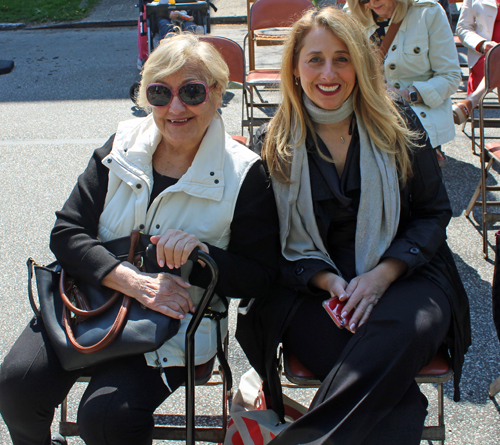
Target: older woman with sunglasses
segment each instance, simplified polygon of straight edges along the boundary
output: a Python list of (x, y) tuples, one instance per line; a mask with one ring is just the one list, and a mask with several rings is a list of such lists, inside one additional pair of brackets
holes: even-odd
[(455, 137), (455, 130), (452, 113), (451, 95), (455, 93), (461, 81), (461, 73), (452, 32), (445, 12), (436, 0), (347, 0), (350, 13), (362, 23), (366, 30), (366, 34), (379, 46), (391, 33), (391, 28), (397, 31), (393, 40), (387, 47), (387, 51), (384, 61), (384, 70), (387, 88), (393, 91), (408, 101), (419, 118), (427, 133), (441, 165), (446, 162), (441, 146)]
[[(215, 291), (218, 296), (249, 298), (264, 295), (275, 278), (279, 253), (278, 222), (274, 198), (260, 158), (228, 135), (218, 111), (228, 80), (228, 67), (213, 46), (188, 33), (163, 40), (144, 65), (138, 101), (141, 106), (152, 111), (150, 115), (120, 123), (117, 131), (102, 148), (95, 151), (64, 207), (58, 212), (51, 238), (51, 248), (64, 269), (76, 277), (117, 290), (137, 300), (146, 307), (181, 320), (179, 332), (155, 352), (107, 362), (96, 367), (79, 407), (78, 422), (81, 435), (87, 444), (139, 445), (152, 443), (153, 412), (185, 379), (184, 334), (203, 287), (209, 283), (209, 269), (186, 260), (195, 247), (209, 253), (219, 266), (219, 278)], [(0, 375), (0, 409), (15, 444), (51, 444), (50, 427), (55, 407), (60, 404), (82, 371), (64, 371), (46, 338), (43, 324), (29, 325), (2, 364)], [(132, 263), (122, 262), (106, 250), (101, 243), (129, 235), (134, 228), (149, 235), (157, 248), (157, 262), (172, 273), (149, 274), (139, 271)], [(216, 322), (204, 317), (196, 337), (196, 364), (205, 363), (216, 354)], [(212, 306), (216, 311), (225, 308), (218, 299)], [(223, 319), (221, 331), (227, 333), (227, 319)], [(54, 437), (51, 443), (63, 443), (63, 439)]]

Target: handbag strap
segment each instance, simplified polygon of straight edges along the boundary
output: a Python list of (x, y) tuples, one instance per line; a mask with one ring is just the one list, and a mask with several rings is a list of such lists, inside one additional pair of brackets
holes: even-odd
[(33, 293), (33, 287), (32, 283), (33, 273), (33, 264), (35, 263), (34, 259), (31, 257), (27, 259), (28, 275), (28, 294), (31, 307), (36, 317), (40, 317), (41, 313), (35, 301)]
[[(65, 293), (66, 286), (65, 279), (66, 275), (61, 272), (61, 277), (59, 286), (62, 299), (64, 303), (63, 310), (63, 322), (69, 341), (75, 349), (82, 353), (95, 353), (101, 351), (113, 342), (122, 329), (126, 321), (127, 314), (131, 303), (131, 298), (124, 295), (121, 306), (113, 324), (108, 332), (98, 343), (88, 346), (83, 346), (78, 343), (71, 328), (71, 312), (82, 316), (89, 317), (100, 313), (110, 307), (113, 302), (117, 299), (120, 293), (116, 291), (111, 298), (106, 303), (96, 310), (87, 311), (83, 311), (75, 307), (71, 302)], [(127, 261), (133, 262), (136, 247), (140, 239), (140, 231), (134, 230), (131, 234), (131, 238), (130, 249), (128, 254)]]
[(391, 22), (391, 23), (386, 34), (385, 35), (383, 40), (380, 46), (378, 51), (380, 55), (382, 61), (384, 60), (390, 46), (402, 23), (402, 21), (401, 21), (397, 23)]

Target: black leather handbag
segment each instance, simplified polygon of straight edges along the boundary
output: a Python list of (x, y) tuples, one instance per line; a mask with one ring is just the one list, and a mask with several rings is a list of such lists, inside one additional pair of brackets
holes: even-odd
[[(64, 369), (68, 371), (93, 366), (112, 359), (154, 351), (179, 331), (180, 321), (144, 307), (138, 301), (103, 286), (98, 288), (81, 281), (74, 280), (68, 276), (57, 262), (44, 266), (38, 264), (31, 258), (27, 260), (28, 270), (28, 292), (31, 304), (36, 316), (42, 318), (52, 345)], [(143, 263), (145, 272), (158, 272), (156, 263), (148, 260), (146, 252), (150, 237), (134, 231), (130, 237), (122, 238), (103, 244), (107, 249), (118, 258), (125, 258), (134, 264)], [(34, 268), (40, 308), (38, 308), (33, 295), (33, 270)]]

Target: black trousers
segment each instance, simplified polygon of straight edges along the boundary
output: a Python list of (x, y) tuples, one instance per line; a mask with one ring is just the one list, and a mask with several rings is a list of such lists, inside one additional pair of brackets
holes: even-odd
[(292, 424), (272, 441), (271, 445), (323, 444), (376, 445), (419, 445), (426, 415), (427, 401), (414, 380), (420, 369), (430, 362), (443, 342), (450, 324), (451, 310), (446, 296), (438, 286), (423, 276), (414, 274), (407, 279), (397, 281), (391, 285), (373, 311), (368, 321), (353, 334), (348, 331), (337, 328), (321, 305), (322, 298), (308, 297), (297, 310), (283, 340), (287, 346), (297, 357), (302, 364), (322, 380), (322, 384), (314, 398), (307, 414)]
[[(77, 420), (82, 438), (89, 445), (113, 444), (120, 445), (148, 445), (152, 443), (153, 419), (153, 412), (171, 393), (163, 381), (160, 370), (147, 365), (144, 356), (141, 355), (113, 361), (97, 366), (92, 371), (92, 378), (83, 396), (79, 407)], [(48, 340), (43, 323), (40, 319), (33, 319), (11, 349), (0, 368), (0, 411), (9, 430), (14, 445), (50, 445), (50, 426), (52, 422), (55, 408), (60, 404), (83, 371), (66, 371), (62, 368), (58, 359)], [(185, 380), (185, 367), (164, 368), (170, 387), (174, 392)]]

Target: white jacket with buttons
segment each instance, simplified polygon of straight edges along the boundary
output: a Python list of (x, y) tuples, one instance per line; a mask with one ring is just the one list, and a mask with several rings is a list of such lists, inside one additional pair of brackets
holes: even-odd
[(467, 55), (469, 69), (475, 65), (482, 54), (476, 51), (477, 44), (485, 40), (491, 41), (497, 13), (497, 5), (496, 0), (464, 0), (457, 25), (456, 29), (456, 33), (462, 42), (468, 49)]
[[(109, 155), (103, 159), (103, 164), (109, 168), (109, 182), (104, 208), (99, 221), (98, 237), (103, 242), (129, 235), (134, 228), (151, 235), (162, 235), (168, 229), (179, 229), (195, 235), (198, 239), (225, 250), (230, 240), (230, 226), (239, 192), (248, 170), (259, 159), (256, 154), (237, 143), (225, 132), (222, 120), (217, 113), (210, 125), (191, 166), (176, 184), (166, 189), (148, 206), (153, 184), (152, 157), (161, 138), (161, 134), (155, 124), (152, 115), (144, 118), (130, 120), (120, 123)], [(192, 316), (188, 315), (181, 322), (179, 333), (167, 342), (157, 351), (145, 355), (150, 366), (184, 366), (185, 333)], [(203, 364), (216, 354), (216, 322), (204, 318), (195, 336), (195, 364)], [(188, 289), (195, 305), (200, 301), (204, 289), (193, 286)], [(189, 262), (181, 268), (181, 276), (187, 281), (193, 264)], [(216, 310), (223, 310), (224, 306), (219, 302), (211, 306)], [(227, 331), (227, 318), (221, 325), (223, 336)]]
[[(453, 122), (451, 96), (455, 93), (461, 81), (461, 72), (453, 36), (446, 14), (440, 5), (434, 0), (418, 0), (409, 9), (387, 53), (384, 65), (386, 82), (400, 89), (404, 89), (413, 86), (417, 89), (424, 102), (411, 106), (421, 121), (429, 136), (432, 146), (436, 147), (452, 140), (455, 135), (455, 127)], [(373, 35), (377, 27), (374, 21), (367, 29), (368, 36)]]

